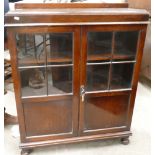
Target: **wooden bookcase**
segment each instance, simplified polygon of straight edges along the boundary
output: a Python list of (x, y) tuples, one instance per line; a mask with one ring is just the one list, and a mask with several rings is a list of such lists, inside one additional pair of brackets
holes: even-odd
[(130, 129), (140, 67), (149, 15), (145, 10), (131, 9), (122, 8), (113, 4), (113, 8), (106, 8), (112, 5), (102, 4), (102, 8), (100, 7), (92, 9), (92, 4), (85, 4), (86, 8), (82, 4), (81, 9), (79, 4), (58, 4), (47, 4), (45, 10), (45, 4), (35, 4), (35, 6), (27, 4), (18, 4), (15, 11), (8, 12), (5, 17), (5, 25), (8, 30), (9, 45), (11, 56), (11, 60), (17, 109), (19, 122), (22, 154), (29, 153), (32, 148), (43, 146), (70, 143), (112, 138), (120, 138), (124, 144), (128, 144), (128, 138), (131, 134)]

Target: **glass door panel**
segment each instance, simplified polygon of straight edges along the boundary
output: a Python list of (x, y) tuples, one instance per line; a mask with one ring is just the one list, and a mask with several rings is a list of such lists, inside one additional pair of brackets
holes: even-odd
[(73, 80), (72, 75), (73, 77), (72, 72), (72, 66), (66, 66), (68, 67), (64, 66), (66, 67), (62, 66), (61, 66), (59, 67), (48, 67), (48, 95), (57, 94), (61, 94), (72, 93), (73, 89), (72, 91), (72, 82)]
[(47, 90), (46, 79), (45, 68), (41, 68), (41, 67), (39, 68), (24, 68), (19, 70), (20, 74), (21, 87), (21, 91), (22, 97), (34, 96), (47, 95)]
[(22, 97), (39, 96), (58, 94), (74, 93), (72, 87), (73, 76), (73, 72), (72, 74), (73, 66), (73, 32), (60, 32), (62, 33), (55, 32), (57, 33), (52, 33), (46, 34), (48, 33), (22, 34), (16, 34), (16, 39), (18, 58), (18, 66), (20, 74), (21, 84), (21, 93)]
[(20, 77), (21, 89), (21, 95), (22, 97), (43, 96), (47, 95), (47, 91), (46, 72), (46, 61), (45, 42), (45, 34), (41, 33), (28, 34), (24, 33), (26, 34), (16, 34), (17, 53), (18, 61), (18, 65)]
[(86, 91), (108, 90), (115, 89), (122, 89), (131, 88), (132, 77), (133, 75), (134, 65), (136, 57), (137, 46), (138, 42), (139, 31), (119, 31), (107, 32), (101, 31), (99, 32), (92, 31), (88, 32), (87, 33), (87, 54), (86, 75)]
[(73, 49), (73, 34), (70, 32), (66, 33), (51, 33), (46, 35), (46, 41), (47, 39), (46, 43), (47, 57), (47, 61), (48, 65), (57, 64), (70, 64), (72, 63)]
[(87, 47), (87, 59), (88, 61), (92, 61), (97, 60), (95, 61), (105, 60), (109, 60), (111, 57), (112, 41), (112, 32), (88, 32), (87, 35), (88, 46)]
[(92, 91), (107, 90), (108, 88), (108, 78), (109, 66), (111, 65), (87, 65), (87, 69), (86, 76), (87, 74), (86, 85), (86, 91)]
[(92, 31), (94, 32), (88, 32), (87, 35), (87, 56), (86, 75), (86, 91), (101, 91), (108, 90), (108, 81), (109, 75), (110, 61), (112, 49), (112, 32), (98, 32)]
[(73, 80), (73, 33), (71, 32), (67, 32), (69, 33), (50, 33), (45, 37), (49, 38), (46, 43), (47, 47), (46, 45), (47, 57), (47, 64), (48, 82), (48, 95), (59, 94), (73, 93), (73, 88), (72, 90), (73, 84), (72, 86)]
[(112, 72), (111, 70), (112, 74), (111, 72), (112, 75), (110, 85), (110, 89), (122, 89), (131, 88), (132, 79), (134, 66), (134, 63), (120, 63), (116, 64), (112, 64)]
[(115, 32), (115, 42), (113, 59), (120, 60), (118, 59), (123, 60), (121, 59), (126, 60), (135, 60), (136, 56), (137, 47), (139, 31), (122, 31), (120, 32)]
[(16, 41), (18, 57), (18, 65), (21, 66), (36, 66), (45, 65), (45, 59), (44, 42), (44, 35), (42, 34), (17, 34), (16, 37)]

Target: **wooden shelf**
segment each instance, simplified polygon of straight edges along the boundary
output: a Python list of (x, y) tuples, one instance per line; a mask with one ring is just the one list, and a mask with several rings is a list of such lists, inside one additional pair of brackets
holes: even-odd
[(111, 56), (111, 54), (99, 54), (101, 55), (98, 54), (96, 55), (90, 55), (87, 57), (87, 61), (101, 60), (110, 60)]
[(118, 60), (134, 60), (135, 58), (135, 56), (134, 55), (130, 55), (120, 54), (114, 54), (113, 57), (113, 59)]
[(47, 63), (52, 62), (57, 62), (55, 63), (64, 62), (72, 62), (72, 59), (68, 57), (59, 57), (57, 58), (49, 58), (47, 59)]
[[(19, 60), (18, 61), (19, 66), (24, 66), (24, 65), (28, 66), (33, 65), (45, 65), (46, 61), (42, 59), (43, 60), (37, 60), (33, 58), (27, 58)], [(70, 62), (71, 64), (72, 60), (73, 59), (66, 57), (59, 57), (57, 58), (49, 58), (47, 59), (47, 63), (64, 63), (62, 62), (66, 63), (69, 63)]]
[[(90, 55), (87, 57), (87, 61), (98, 61), (103, 60), (104, 61), (105, 60), (109, 60), (110, 62), (111, 58), (111, 54), (102, 54), (98, 55)], [(132, 60), (133, 59), (134, 61), (134, 55), (130, 55), (120, 54), (114, 54), (112, 58), (112, 60)]]

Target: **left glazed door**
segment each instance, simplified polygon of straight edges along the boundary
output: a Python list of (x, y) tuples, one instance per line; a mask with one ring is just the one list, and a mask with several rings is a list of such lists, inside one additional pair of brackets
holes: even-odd
[(15, 35), (16, 44), (17, 64), (17, 68), (18, 76), (20, 83), (20, 88), (19, 90), (21, 105), (23, 109), (23, 116), (25, 128), (25, 135), (26, 139), (31, 141), (40, 140), (49, 139), (53, 139), (76, 136), (78, 131), (78, 114), (79, 92), (79, 66), (79, 56), (80, 50), (79, 46), (80, 34), (78, 27), (54, 27), (44, 28), (42, 27), (38, 28), (32, 27), (34, 28), (17, 29)]

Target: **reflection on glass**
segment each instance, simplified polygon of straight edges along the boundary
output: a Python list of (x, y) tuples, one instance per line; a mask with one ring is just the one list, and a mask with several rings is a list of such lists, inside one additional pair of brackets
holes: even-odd
[(110, 85), (110, 89), (120, 89), (131, 88), (132, 77), (134, 65), (133, 63), (128, 63), (124, 64), (112, 64), (112, 77)]
[(111, 61), (110, 63), (110, 59), (108, 60), (103, 60), (105, 61), (101, 60), (97, 60), (99, 61), (93, 60), (89, 60), (88, 59), (87, 64), (95, 64), (93, 63), (97, 64), (95, 63), (100, 64), (103, 63), (101, 64), (105, 63), (103, 64), (109, 63), (110, 65)]
[(89, 91), (93, 91), (104, 90), (108, 89), (108, 81), (109, 69), (109, 65), (90, 65), (88, 66), (87, 67), (87, 73), (86, 90)]
[(48, 60), (48, 64), (53, 63), (57, 64), (58, 63), (72, 63), (72, 53), (73, 43), (72, 39), (73, 35), (72, 33), (51, 33), (46, 35), (46, 38), (50, 38), (46, 41), (46, 45), (48, 45), (46, 51), (47, 49)]
[(30, 96), (34, 96), (47, 95), (47, 88), (45, 80), (45, 69), (43, 68), (30, 68), (28, 69), (20, 69), (21, 88), (22, 97)]
[(72, 93), (72, 66), (62, 67), (62, 66), (60, 67), (48, 67), (48, 94), (50, 95), (55, 94), (59, 94)]
[(112, 32), (89, 32), (87, 36), (88, 40), (88, 49), (87, 60), (105, 60), (111, 57), (112, 41)]
[(18, 62), (19, 66), (24, 66), (29, 65), (33, 66), (34, 65), (43, 65), (45, 64), (45, 60), (44, 43), (44, 36), (41, 34), (17, 34), (16, 36), (16, 40), (18, 56)]
[(115, 44), (114, 55), (113, 59), (127, 59), (134, 60), (136, 56), (137, 45), (138, 37), (139, 32), (137, 31), (130, 31), (128, 32), (116, 32), (115, 35)]

